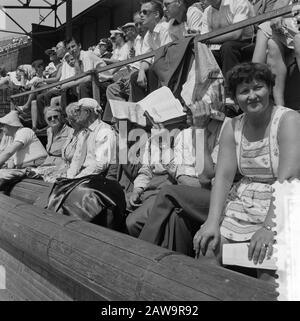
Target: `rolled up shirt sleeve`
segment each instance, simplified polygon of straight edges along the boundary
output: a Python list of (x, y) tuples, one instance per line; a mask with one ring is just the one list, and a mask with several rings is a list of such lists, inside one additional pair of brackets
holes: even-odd
[(247, 19), (253, 16), (253, 12), (250, 10), (252, 9), (250, 4), (249, 4), (247, 0), (242, 0), (244, 1), (235, 1), (235, 4), (236, 6), (234, 11), (233, 24)]
[(139, 169), (138, 174), (138, 175), (134, 181), (134, 189), (140, 188), (144, 190), (147, 188), (153, 176), (153, 173), (151, 169), (151, 166), (147, 165), (144, 165)]

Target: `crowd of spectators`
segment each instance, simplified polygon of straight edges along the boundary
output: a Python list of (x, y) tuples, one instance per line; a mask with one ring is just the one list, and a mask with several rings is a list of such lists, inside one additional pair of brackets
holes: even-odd
[(31, 38), (27, 36), (26, 37), (22, 37), (14, 38), (0, 42), (0, 55), (3, 54), (7, 53), (13, 50), (17, 49), (22, 46), (29, 44), (31, 42)]
[[(27, 102), (0, 119), (3, 133), (0, 156), (1, 188), (5, 189), (15, 178), (32, 177), (43, 179), (55, 185), (44, 198), (44, 206), (63, 215), (76, 216), (83, 220), (124, 232), (141, 239), (197, 258), (206, 257), (216, 264), (221, 264), (222, 244), (244, 242), (249, 242), (249, 259), (261, 264), (267, 256), (271, 256), (274, 239), (272, 216), (272, 183), (300, 177), (300, 149), (296, 147), (300, 140), (299, 133), (300, 117), (297, 112), (283, 106), (284, 82), (286, 75), (286, 57), (299, 61), (297, 17), (281, 17), (255, 27), (248, 27), (209, 39), (199, 47), (190, 50), (194, 34), (203, 34), (215, 31), (293, 2), (280, 0), (206, 0), (197, 2), (185, 0), (142, 0), (140, 11), (134, 14), (133, 21), (111, 31), (109, 37), (100, 39), (99, 43), (85, 52), (76, 38), (58, 42), (56, 47), (45, 50), (51, 61), (47, 66), (40, 60), (33, 62), (32, 66), (19, 66), (15, 73), (6, 74), (1, 70), (0, 86), (18, 86), (24, 89), (35, 89), (80, 75), (85, 72), (123, 61), (157, 50), (156, 56), (99, 73), (100, 102), (93, 99), (91, 75), (29, 95)], [(176, 125), (181, 129), (169, 148), (173, 151), (173, 158), (168, 162), (119, 164), (120, 122), (113, 115), (109, 100), (138, 102), (163, 84), (168, 86), (181, 102), (187, 121)], [(207, 88), (216, 80), (208, 77), (210, 64), (217, 65), (222, 78), (218, 83), (223, 91), (226, 82), (226, 95), (218, 95)], [(190, 105), (180, 98), (181, 89), (193, 78), (200, 77), (202, 81), (194, 82), (194, 94)], [(37, 135), (46, 126), (48, 142), (46, 148), (37, 143)], [(251, 45), (255, 46), (252, 61), (245, 61), (244, 49)], [(275, 271), (259, 270), (258, 277), (271, 280)], [(214, 107), (226, 115), (220, 120), (212, 117)], [(26, 115), (30, 115), (32, 129), (24, 128), (21, 122), (26, 120)], [(197, 152), (200, 148), (203, 166), (200, 170), (197, 165)], [(150, 143), (146, 143), (143, 151), (146, 155), (151, 149)], [(139, 126), (127, 121), (128, 130)], [(233, 115), (224, 107), (234, 105)], [(159, 128), (163, 131), (169, 130), (160, 123)], [(196, 69), (200, 58), (202, 70)], [(184, 162), (175, 162), (180, 155)], [(152, 132), (148, 123), (145, 131)], [(160, 151), (169, 147), (159, 146)]]

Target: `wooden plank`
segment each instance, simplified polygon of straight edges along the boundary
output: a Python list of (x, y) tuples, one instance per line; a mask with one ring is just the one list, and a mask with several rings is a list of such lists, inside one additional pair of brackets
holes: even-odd
[[(168, 290), (174, 281), (177, 285), (177, 293), (175, 288), (172, 289), (173, 300), (183, 295), (184, 288), (188, 288), (191, 295), (190, 300), (199, 298), (199, 292), (202, 292), (201, 301), (206, 297), (226, 300), (233, 299), (235, 300), (248, 298), (261, 300), (276, 299), (275, 287), (250, 277), (219, 267), (212, 267), (205, 261), (201, 263), (186, 256), (154, 246), (148, 243), (118, 233), (114, 233), (114, 238), (109, 237), (110, 231), (102, 227), (101, 232), (97, 235), (92, 234), (90, 226), (86, 224), (80, 224), (80, 234), (89, 235), (95, 237), (103, 244), (107, 244), (107, 248), (98, 254), (94, 254), (101, 261), (109, 261), (111, 266), (115, 268), (121, 265), (121, 270), (125, 270), (137, 275), (147, 283), (148, 278), (152, 280), (161, 280), (156, 282), (158, 287), (163, 283), (163, 278), (169, 282)], [(114, 248), (108, 248), (113, 244), (117, 247), (121, 243), (126, 250), (124, 253), (118, 248), (118, 256), (114, 252)], [(82, 240), (81, 243), (86, 244), (89, 248), (89, 254), (93, 253), (92, 244), (89, 244), (87, 240)], [(79, 223), (73, 223), (66, 228), (77, 230)], [(197, 296), (193, 291), (195, 284), (199, 285)], [(178, 280), (182, 280), (182, 286), (178, 287)], [(241, 296), (240, 289), (245, 289)], [(164, 287), (162, 287), (160, 292), (164, 292)], [(215, 284), (214, 288), (210, 284)], [(231, 291), (227, 291), (229, 286)], [(147, 295), (150, 291), (145, 291)], [(185, 294), (186, 299), (189, 294)], [(87, 231), (84, 233), (85, 226)], [(185, 270), (186, 266), (189, 268)]]
[[(10, 245), (0, 243), (0, 247), (5, 248), (2, 252), (5, 256), (1, 255), (1, 249), (0, 252), (0, 261), (3, 260), (3, 264), (7, 267), (9, 272), (8, 285), (9, 290), (14, 293), (18, 293), (18, 300), (49, 300), (54, 301), (87, 300), (91, 301), (96, 300), (96, 296), (89, 292), (81, 286), (79, 286), (48, 266), (41, 266), (37, 260), (20, 251), (12, 250)], [(26, 293), (25, 295), (23, 289), (26, 285)], [(9, 251), (14, 254), (10, 256)]]
[[(218, 267), (212, 267), (205, 259), (202, 263), (193, 259), (133, 238), (123, 234), (81, 221), (58, 215), (49, 211), (36, 208), (5, 196), (0, 196), (0, 246), (6, 243), (8, 253), (40, 275), (45, 271), (55, 277), (55, 273), (67, 286), (68, 294), (74, 299), (87, 297), (100, 300), (178, 300), (182, 301), (197, 300), (236, 300), (240, 299), (259, 300), (274, 300), (274, 288), (249, 277)], [(29, 289), (26, 295), (32, 295)], [(245, 291), (241, 297), (240, 291)], [(41, 292), (45, 293), (40, 286)]]
[(50, 189), (51, 184), (45, 182), (41, 180), (33, 179), (25, 179), (15, 184), (11, 191), (9, 195), (10, 196), (16, 199), (23, 201), (27, 203), (33, 204), (41, 194), (45, 193), (46, 191)]

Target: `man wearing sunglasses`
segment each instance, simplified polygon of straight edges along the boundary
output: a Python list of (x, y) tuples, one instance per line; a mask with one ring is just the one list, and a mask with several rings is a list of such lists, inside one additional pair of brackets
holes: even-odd
[[(148, 1), (150, 0), (144, 0), (141, 6), (140, 15), (143, 26), (149, 30), (144, 37), (143, 48), (143, 54), (156, 50), (172, 41), (168, 31), (168, 23), (162, 20), (164, 15), (162, 3), (157, 0)], [(132, 100), (136, 102), (137, 101), (145, 97), (146, 93), (147, 83), (147, 78), (146, 73), (152, 63), (152, 60), (143, 60), (140, 65), (140, 69), (138, 73), (134, 73), (131, 78), (132, 92)]]
[[(122, 69), (128, 71), (122, 75), (118, 80), (113, 83), (109, 85), (106, 91), (107, 102), (104, 113), (103, 118), (104, 121), (110, 123), (112, 122), (112, 117), (113, 117), (111, 109), (109, 102), (109, 99), (114, 100), (128, 100), (130, 92), (130, 79), (131, 75), (139, 70), (140, 66), (140, 62), (136, 62), (126, 66), (120, 70), (122, 73)], [(136, 29), (137, 35), (134, 41), (133, 51), (135, 56), (141, 55), (143, 51), (143, 43), (144, 37), (148, 29), (143, 25), (139, 12), (136, 12), (133, 17), (133, 21)], [(133, 23), (127, 23), (123, 28), (127, 25), (131, 25)]]

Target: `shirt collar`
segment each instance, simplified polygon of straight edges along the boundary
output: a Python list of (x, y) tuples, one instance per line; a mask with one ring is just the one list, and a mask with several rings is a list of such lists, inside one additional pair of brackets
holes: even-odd
[(96, 119), (88, 128), (89, 130), (93, 132), (94, 131), (95, 131), (97, 127), (101, 124), (101, 120), (100, 119)]
[(79, 60), (83, 60), (85, 57), (86, 51), (82, 50), (80, 51)]
[(163, 23), (162, 21), (161, 21), (157, 23), (152, 33), (158, 33), (156, 34), (160, 33), (161, 29), (162, 29)]

